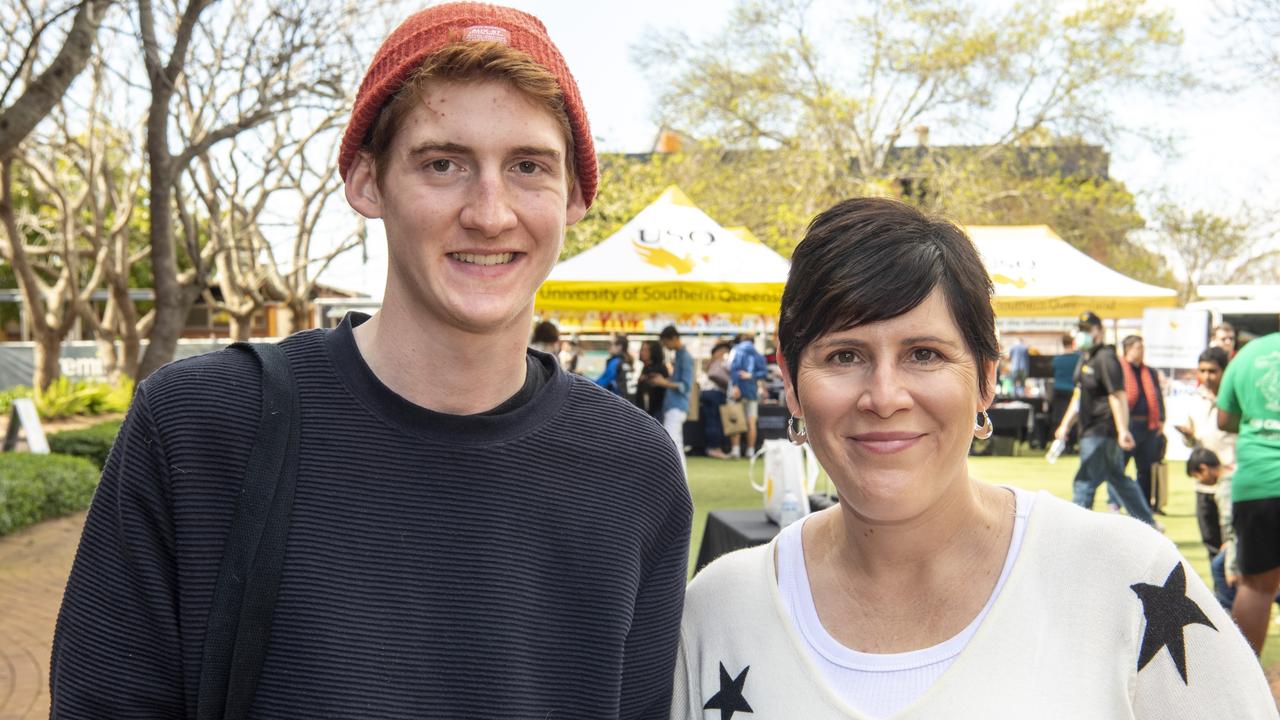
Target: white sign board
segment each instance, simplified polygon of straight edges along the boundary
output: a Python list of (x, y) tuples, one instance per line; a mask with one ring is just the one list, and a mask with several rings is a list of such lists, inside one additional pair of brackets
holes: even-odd
[(30, 452), (36, 454), (50, 454), (50, 449), (34, 403), (31, 398), (17, 398), (12, 401), (9, 422), (3, 447), (5, 451), (10, 451), (15, 448), (18, 437), (19, 428), (24, 432), (27, 446)]
[(1142, 332), (1145, 351), (1144, 363), (1150, 367), (1163, 368), (1192, 369), (1197, 368), (1199, 356), (1207, 346), (1209, 314), (1203, 311), (1176, 309), (1149, 309), (1144, 310)]

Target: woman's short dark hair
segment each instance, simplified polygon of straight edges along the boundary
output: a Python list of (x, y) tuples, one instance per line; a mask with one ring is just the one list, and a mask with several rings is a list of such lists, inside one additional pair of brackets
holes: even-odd
[(1217, 365), (1221, 369), (1224, 371), (1229, 361), (1229, 357), (1226, 351), (1220, 347), (1212, 346), (1207, 348), (1198, 356), (1198, 362), (1209, 362)]
[(885, 198), (856, 198), (843, 201), (815, 217), (795, 251), (782, 299), (778, 331), (779, 345), (792, 380), (796, 384), (800, 356), (807, 345), (827, 333), (894, 318), (915, 308), (939, 286), (968, 349), (976, 361), (979, 392), (985, 397), (989, 386), (982, 365), (1000, 358), (991, 299), (994, 288), (974, 244), (958, 226), (944, 219), (932, 217), (905, 203)]

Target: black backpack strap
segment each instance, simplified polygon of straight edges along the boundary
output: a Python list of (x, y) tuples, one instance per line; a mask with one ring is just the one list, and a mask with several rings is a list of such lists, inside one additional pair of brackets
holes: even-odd
[(262, 401), (260, 422), (226, 544), (212, 600), (205, 640), (197, 702), (197, 720), (230, 720), (248, 717), (270, 637), (270, 626), (280, 580), (297, 476), (299, 429), (296, 389), (285, 353), (275, 344), (237, 343), (230, 346), (254, 354), (262, 366)]

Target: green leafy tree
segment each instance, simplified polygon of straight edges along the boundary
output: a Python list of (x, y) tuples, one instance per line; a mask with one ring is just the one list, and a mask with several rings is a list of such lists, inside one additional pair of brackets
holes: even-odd
[(1272, 243), (1264, 240), (1257, 224), (1247, 219), (1248, 213), (1241, 213), (1246, 219), (1200, 210), (1188, 210), (1171, 203), (1163, 203), (1155, 211), (1155, 228), (1159, 245), (1173, 260), (1183, 279), (1178, 285), (1180, 301), (1196, 300), (1196, 287), (1201, 284), (1227, 283), (1274, 282), (1280, 267), (1280, 251)]
[[(649, 35), (633, 53), (659, 90), (658, 122), (704, 140), (714, 152), (688, 155), (707, 192), (699, 193), (693, 180), (685, 189), (708, 209), (723, 208), (720, 221), (745, 223), (769, 244), (785, 252), (792, 246), (813, 213), (841, 198), (866, 194), (900, 196), (969, 223), (1045, 223), (1097, 259), (1147, 281), (1164, 281), (1171, 277), (1159, 258), (1129, 240), (1129, 233), (1145, 225), (1127, 188), (1107, 177), (1105, 161), (1078, 172), (1053, 150), (1061, 144), (1078, 154), (1082, 136), (1105, 140), (1122, 131), (1105, 103), (1125, 92), (1172, 93), (1191, 84), (1177, 61), (1181, 38), (1169, 10), (1154, 9), (1142, 0), (1062, 4), (1039, 0), (1023, 0), (1000, 10), (965, 2), (885, 0), (839, 4), (805, 0), (742, 0), (721, 32), (706, 40), (694, 40), (678, 31)], [(903, 148), (902, 138), (926, 124), (955, 137), (976, 139), (979, 144), (949, 150), (927, 145), (923, 132), (919, 148)]]

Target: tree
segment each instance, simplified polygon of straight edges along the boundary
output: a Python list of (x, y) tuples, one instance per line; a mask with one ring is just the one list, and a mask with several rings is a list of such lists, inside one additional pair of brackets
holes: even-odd
[[(6, 41), (0, 53), (0, 120), (0, 158), (7, 157), (51, 111), (89, 61), (94, 39), (113, 0), (84, 0), (62, 9), (52, 8), (46, 3), (33, 5), (23, 0), (0, 6), (0, 24)], [(36, 68), (42, 57), (47, 35), (71, 10), (75, 11), (60, 47), (45, 67), (37, 73)], [(10, 103), (9, 98), (20, 89), (20, 93)]]
[[(1143, 226), (1126, 189), (1106, 179), (1105, 167), (1091, 179), (1046, 167), (1016, 168), (1008, 158), (1027, 151), (1049, 148), (1067, 138), (1109, 138), (1121, 132), (1105, 102), (1123, 92), (1172, 92), (1191, 83), (1175, 62), (1181, 40), (1169, 11), (1151, 11), (1142, 0), (1074, 3), (1066, 10), (1048, 0), (1023, 0), (998, 13), (951, 0), (869, 0), (848, 6), (807, 0), (741, 0), (722, 33), (698, 42), (679, 32), (650, 35), (633, 53), (659, 89), (659, 121), (715, 146), (740, 172), (724, 179), (739, 192), (741, 216), (763, 216), (759, 203), (771, 205), (781, 230), (762, 229), (770, 244), (783, 250), (793, 243), (814, 211), (844, 197), (870, 194), (900, 196), (967, 221), (1051, 223), (1076, 245), (1108, 264), (1119, 260), (1148, 278), (1165, 276), (1143, 264), (1155, 258), (1127, 240), (1128, 231)], [(949, 156), (922, 141), (919, 154), (899, 145), (904, 135), (925, 124), (951, 136), (981, 141)], [(765, 182), (767, 198), (733, 182), (738, 177)], [(1093, 212), (1090, 199), (1109, 203), (1102, 212)]]
[[(210, 271), (192, 210), (177, 207), (184, 199), (177, 191), (184, 175), (195, 160), (219, 144), (309, 104), (342, 103), (353, 85), (344, 45), (363, 8), (332, 3), (310, 3), (299, 0), (246, 0), (214, 6), (213, 0), (186, 0), (166, 15), (150, 0), (138, 0), (138, 20), (149, 90), (146, 139), (151, 218), (150, 253), (156, 300), (150, 343), (138, 368), (142, 378), (172, 359), (189, 311), (203, 290)], [(174, 223), (175, 214), (184, 222)]]
[[(318, 276), (339, 255), (364, 243), (365, 228), (362, 220), (346, 236), (324, 248), (314, 247), (318, 228), (331, 201), (342, 189), (342, 181), (333, 170), (346, 112), (335, 108), (318, 118), (310, 132), (298, 133), (306, 114), (276, 118), (265, 125), (250, 150), (232, 140), (222, 158), (204, 154), (199, 159), (199, 172), (192, 172), (192, 183), (210, 220), (210, 237), (214, 274), (210, 284), (221, 290), (219, 298), (206, 289), (205, 300), (211, 306), (229, 313), (233, 338), (249, 339), (252, 317), (272, 300), (284, 304), (278, 334), (289, 335), (307, 315)], [(288, 206), (293, 211), (293, 219), (273, 224), (270, 209)], [(271, 242), (275, 235), (288, 235), (284, 242)]]
[(1155, 212), (1155, 230), (1159, 244), (1175, 261), (1183, 279), (1179, 287), (1179, 298), (1183, 303), (1196, 299), (1196, 287), (1201, 284), (1223, 283), (1274, 282), (1280, 265), (1280, 249), (1260, 240), (1260, 227), (1252, 222), (1202, 210), (1189, 210), (1167, 202), (1160, 205)]
[(1131, 192), (1120, 182), (1106, 177), (1105, 168), (1093, 166), (1106, 159), (1089, 160), (1090, 148), (1077, 142), (1062, 141), (1055, 147), (1010, 147), (995, 155), (952, 153), (951, 157), (925, 149), (922, 173), (928, 190), (916, 201), (965, 225), (1048, 225), (1067, 242), (1114, 270), (1145, 282), (1167, 287), (1177, 283), (1164, 259), (1135, 241), (1135, 234), (1147, 225)]
[(90, 92), (87, 130), (79, 131), (63, 103), (54, 107), (52, 133), (31, 136), (17, 157), (0, 158), (0, 217), (5, 229), (0, 251), (12, 267), (22, 294), (35, 345), (34, 386), (41, 391), (59, 376), (60, 348), (78, 319), (92, 315), (92, 295), (102, 284), (109, 262), (113, 236), (126, 232), (133, 207), (130, 199), (123, 201), (108, 189), (117, 181), (122, 158), (112, 147), (113, 133), (100, 113), (95, 112), (102, 89), (101, 64), (97, 65)]
[(1236, 0), (1225, 8), (1225, 19), (1233, 55), (1243, 61), (1253, 78), (1280, 85), (1280, 47), (1276, 40), (1280, 35), (1280, 0)]

